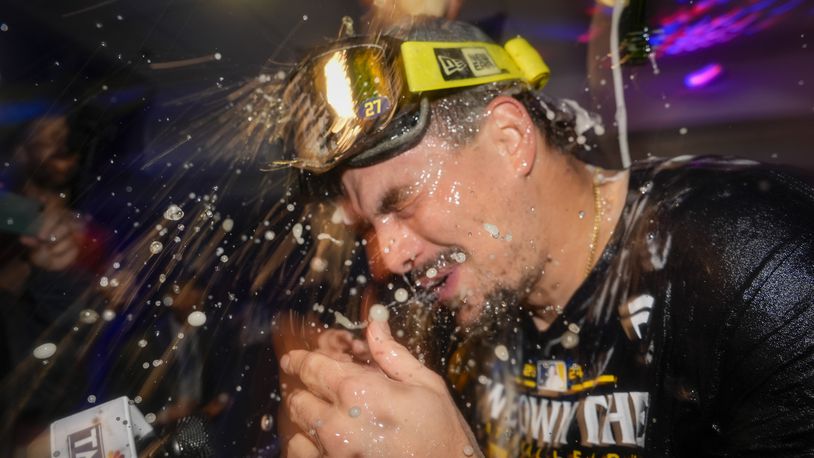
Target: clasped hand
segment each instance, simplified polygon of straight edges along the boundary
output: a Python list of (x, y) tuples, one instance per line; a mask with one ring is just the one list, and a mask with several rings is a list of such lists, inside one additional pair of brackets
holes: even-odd
[[(371, 361), (370, 365), (359, 364), (347, 358), (336, 358), (319, 351), (293, 350), (284, 355), (280, 362), (283, 371), (301, 382), (301, 386), (285, 394), (285, 408), (290, 420), (301, 429), (287, 444), (287, 457), (338, 456), (412, 456), (423, 457), (438, 456), (451, 457), (478, 454), (472, 434), (455, 405), (442, 378), (419, 362), (406, 348), (393, 339), (385, 315), (383, 320), (370, 319), (366, 332)], [(371, 316), (382, 316), (381, 309), (371, 311)]]

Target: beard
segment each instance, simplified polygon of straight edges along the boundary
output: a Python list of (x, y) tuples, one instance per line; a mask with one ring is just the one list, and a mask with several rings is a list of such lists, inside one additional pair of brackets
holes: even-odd
[(415, 301), (405, 305), (402, 313), (397, 313), (400, 322), (396, 326), (403, 330), (404, 344), (423, 364), (442, 375), (450, 369), (451, 356), (457, 353), (470, 354), (476, 348), (493, 348), (496, 343), (502, 341), (504, 336), (515, 333), (518, 327), (522, 326), (524, 320), (529, 319), (529, 315), (521, 302), (522, 298), (515, 288), (498, 288), (489, 293), (481, 304), (465, 306), (480, 308), (475, 319), (464, 325), (458, 324), (457, 315), (462, 310), (461, 306), (448, 307), (438, 303), (430, 304)]
[(437, 288), (418, 287), (422, 281), (426, 283), (428, 270), (433, 269), (443, 273), (450, 265), (460, 264), (464, 265), (473, 258), (462, 248), (456, 246), (445, 250), (434, 260), (414, 269), (406, 280), (413, 290), (412, 302), (402, 305), (399, 324), (404, 333), (403, 343), (427, 366), (442, 374), (450, 368), (450, 357), (457, 352), (472, 353), (469, 349), (480, 348), (474, 353), (493, 350), (497, 343), (505, 341), (531, 318), (529, 310), (523, 306), (527, 293), (539, 278), (542, 267), (530, 269), (516, 282), (497, 282), (480, 295), (484, 299), (456, 298), (442, 302), (438, 300)]

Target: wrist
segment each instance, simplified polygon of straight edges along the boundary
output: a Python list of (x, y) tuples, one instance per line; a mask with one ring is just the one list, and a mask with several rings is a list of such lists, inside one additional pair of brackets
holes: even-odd
[(450, 450), (453, 454), (450, 456), (458, 456), (478, 458), (483, 458), (484, 456), (478, 445), (477, 439), (475, 438), (474, 434), (464, 419), (461, 413), (456, 409), (460, 427), (460, 432), (457, 441), (454, 443), (458, 444), (458, 451)]

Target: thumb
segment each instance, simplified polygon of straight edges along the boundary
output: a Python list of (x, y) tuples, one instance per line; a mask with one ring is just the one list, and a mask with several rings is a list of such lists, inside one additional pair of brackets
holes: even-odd
[(39, 240), (35, 237), (27, 235), (24, 235), (19, 238), (20, 243), (25, 246), (29, 247), (33, 247), (39, 244)]
[(370, 308), (367, 330), (367, 341), (373, 361), (381, 368), (388, 377), (402, 382), (422, 384), (435, 383), (437, 375), (428, 369), (409, 352), (407, 348), (393, 339), (388, 322), (389, 312), (385, 306), (377, 304)]

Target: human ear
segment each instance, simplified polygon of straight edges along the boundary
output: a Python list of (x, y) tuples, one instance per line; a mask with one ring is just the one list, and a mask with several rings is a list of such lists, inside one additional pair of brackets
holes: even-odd
[(488, 105), (487, 110), (488, 115), (486, 120), (488, 133), (492, 138), (493, 143), (498, 147), (500, 154), (509, 160), (509, 164), (518, 176), (526, 176), (531, 172), (536, 155), (536, 139), (535, 132), (536, 126), (522, 103), (513, 97), (505, 96), (498, 96)]

